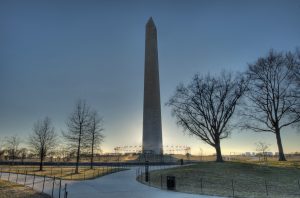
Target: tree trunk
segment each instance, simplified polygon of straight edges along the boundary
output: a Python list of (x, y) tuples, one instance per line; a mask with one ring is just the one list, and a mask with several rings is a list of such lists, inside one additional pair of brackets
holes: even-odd
[(279, 161), (286, 161), (286, 159), (284, 153), (282, 144), (281, 140), (280, 129), (278, 128), (277, 127), (275, 131), (277, 142), (279, 154)]
[(222, 156), (221, 151), (220, 140), (217, 140), (215, 145), (216, 153), (216, 162), (224, 162)]
[(14, 165), (15, 155), (15, 151), (13, 149), (12, 157), (12, 161)]
[(92, 147), (91, 160), (90, 169), (93, 169), (93, 165), (94, 151), (94, 143), (92, 143)]
[(43, 171), (43, 151), (41, 152), (40, 161), (40, 166), (39, 170), (42, 171)]
[(77, 174), (80, 172), (78, 171), (80, 156), (80, 151), (81, 141), (81, 137), (82, 129), (80, 125), (80, 130), (78, 142), (77, 154), (76, 159), (76, 163), (75, 174)]

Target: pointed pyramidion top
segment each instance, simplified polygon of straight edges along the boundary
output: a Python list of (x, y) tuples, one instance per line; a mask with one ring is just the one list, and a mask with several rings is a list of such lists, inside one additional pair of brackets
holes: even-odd
[(155, 24), (152, 17), (150, 17), (149, 20), (148, 20), (146, 25), (149, 26), (154, 26), (155, 28)]

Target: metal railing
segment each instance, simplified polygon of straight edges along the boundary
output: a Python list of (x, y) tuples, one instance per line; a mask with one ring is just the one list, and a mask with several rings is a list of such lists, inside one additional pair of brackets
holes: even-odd
[(10, 182), (17, 183), (26, 187), (29, 187), (39, 192), (44, 193), (50, 194), (52, 198), (67, 198), (68, 194), (67, 186), (67, 182), (63, 184), (61, 179), (56, 179), (55, 177), (37, 176), (35, 174), (31, 175), (32, 174), (28, 175), (26, 171), (25, 174), (14, 173), (8, 172), (0, 172), (0, 179), (2, 180), (6, 180)]
[[(300, 197), (300, 179), (288, 183), (288, 184), (284, 181), (280, 181), (280, 178), (273, 180), (261, 178), (255, 181), (251, 180), (248, 181), (236, 179), (230, 179), (219, 177), (218, 178), (200, 177), (196, 176), (199, 178), (193, 183), (185, 183), (177, 178), (176, 183), (176, 190), (178, 191), (196, 194), (211, 195), (216, 195), (228, 197), (282, 197)], [(153, 170), (148, 172), (148, 182), (145, 181), (145, 167), (140, 167), (136, 169), (136, 179), (143, 184), (162, 189), (167, 191), (167, 177), (170, 174), (161, 174), (152, 172), (156, 170), (160, 170), (160, 167), (152, 168), (148, 168)]]

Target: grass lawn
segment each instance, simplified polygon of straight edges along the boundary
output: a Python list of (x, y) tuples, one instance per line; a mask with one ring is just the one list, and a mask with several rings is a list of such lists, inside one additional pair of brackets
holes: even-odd
[(22, 185), (20, 185), (13, 183), (1, 180), (0, 181), (0, 198), (51, 198), (48, 195), (36, 192), (30, 188), (29, 187), (25, 187)]
[(227, 162), (223, 163), (209, 162), (202, 162), (192, 165), (173, 168), (172, 169), (160, 170), (150, 172), (150, 185), (160, 188), (166, 188), (166, 175), (176, 176), (176, 190), (184, 192), (199, 194), (217, 195), (229, 197), (234, 195), (236, 197), (300, 197), (300, 186), (299, 182), (300, 178), (300, 161), (295, 161), (291, 162), (287, 162), (271, 162), (266, 165), (260, 165), (255, 163), (237, 162)]
[(91, 179), (102, 176), (108, 174), (120, 171), (125, 169), (113, 167), (104, 166), (98, 167), (94, 167), (94, 169), (91, 169), (87, 166), (81, 166), (79, 169), (79, 173), (75, 175), (75, 167), (57, 166), (44, 166), (43, 171), (39, 171), (39, 166), (7, 166), (4, 165), (0, 166), (0, 171), (3, 172), (9, 172), (13, 173), (26, 174), (26, 173), (32, 175), (34, 174), (38, 176), (43, 176), (60, 178), (66, 180), (80, 180)]

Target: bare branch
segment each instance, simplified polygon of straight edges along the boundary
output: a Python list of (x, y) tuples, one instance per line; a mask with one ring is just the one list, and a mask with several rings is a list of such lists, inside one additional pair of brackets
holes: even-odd
[(44, 120), (40, 120), (35, 123), (33, 128), (33, 132), (29, 137), (29, 145), (38, 156), (39, 156), (40, 160), (40, 170), (43, 170), (43, 162), (48, 153), (52, 151), (57, 144), (56, 143), (56, 137), (57, 137), (54, 131), (54, 127), (52, 127), (52, 124), (50, 118), (46, 117)]
[(278, 145), (280, 160), (285, 160), (280, 135), (281, 129), (296, 123), (300, 121), (300, 115), (297, 109), (300, 105), (299, 101), (300, 97), (300, 93), (293, 84), (292, 80), (296, 78), (296, 72), (292, 69), (295, 69), (298, 63), (295, 60), (295, 56), (290, 53), (282, 54), (284, 53), (277, 53), (271, 50), (267, 56), (263, 58), (259, 58), (254, 64), (250, 64), (248, 68), (247, 74), (249, 81), (249, 89), (246, 95), (247, 99), (247, 105), (243, 114), (244, 118), (243, 128), (252, 130), (255, 132), (271, 132), (276, 134)]
[(230, 120), (235, 111), (235, 108), (247, 88), (245, 78), (233, 78), (231, 75), (224, 72), (218, 77), (212, 77), (209, 75), (202, 77), (195, 75), (193, 80), (188, 86), (180, 85), (177, 88), (174, 96), (169, 101), (166, 105), (172, 107), (172, 113), (177, 119), (177, 123), (191, 134), (195, 135), (208, 144), (212, 146), (216, 149), (217, 157), (217, 161), (223, 161), (222, 159), (220, 145), (220, 140), (228, 137), (230, 133)]

